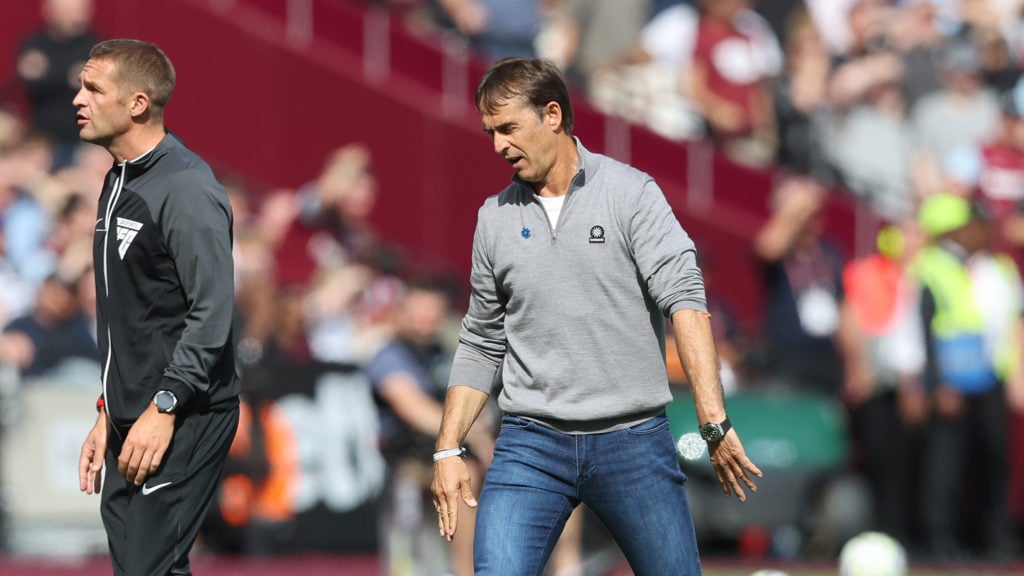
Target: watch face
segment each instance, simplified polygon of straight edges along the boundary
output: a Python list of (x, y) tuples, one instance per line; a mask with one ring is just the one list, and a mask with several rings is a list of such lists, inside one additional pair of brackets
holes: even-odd
[(710, 421), (701, 428), (701, 435), (704, 440), (708, 442), (716, 442), (722, 439), (724, 435), (721, 425)]
[(154, 402), (156, 405), (159, 412), (168, 412), (173, 411), (176, 406), (176, 399), (173, 394), (167, 391), (159, 391), (154, 398)]

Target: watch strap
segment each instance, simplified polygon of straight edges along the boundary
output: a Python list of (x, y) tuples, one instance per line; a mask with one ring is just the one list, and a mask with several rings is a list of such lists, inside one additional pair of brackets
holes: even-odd
[(465, 447), (460, 447), (456, 448), (448, 449), (437, 451), (433, 454), (433, 461), (436, 462), (442, 459), (458, 456), (459, 457), (464, 457), (467, 451)]

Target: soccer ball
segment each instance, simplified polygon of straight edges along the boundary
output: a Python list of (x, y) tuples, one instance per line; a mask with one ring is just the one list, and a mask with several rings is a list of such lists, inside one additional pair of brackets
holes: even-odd
[(883, 533), (867, 531), (860, 534), (849, 540), (843, 547), (839, 556), (840, 576), (906, 576), (907, 570), (906, 552), (898, 541)]

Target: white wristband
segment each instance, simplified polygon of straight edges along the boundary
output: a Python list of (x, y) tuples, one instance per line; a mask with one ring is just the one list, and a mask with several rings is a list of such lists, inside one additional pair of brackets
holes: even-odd
[(436, 462), (442, 459), (456, 456), (463, 457), (466, 453), (466, 448), (462, 447), (447, 449), (438, 451), (433, 454), (433, 461)]

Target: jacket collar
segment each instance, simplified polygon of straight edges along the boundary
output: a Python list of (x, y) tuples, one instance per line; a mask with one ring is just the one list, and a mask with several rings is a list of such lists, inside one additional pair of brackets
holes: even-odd
[[(146, 172), (151, 168), (164, 156), (172, 149), (183, 146), (181, 140), (173, 133), (167, 131), (164, 136), (158, 144), (150, 150), (135, 158), (125, 162), (133, 176), (137, 176)], [(115, 163), (113, 167), (114, 170), (119, 170), (120, 165)]]

